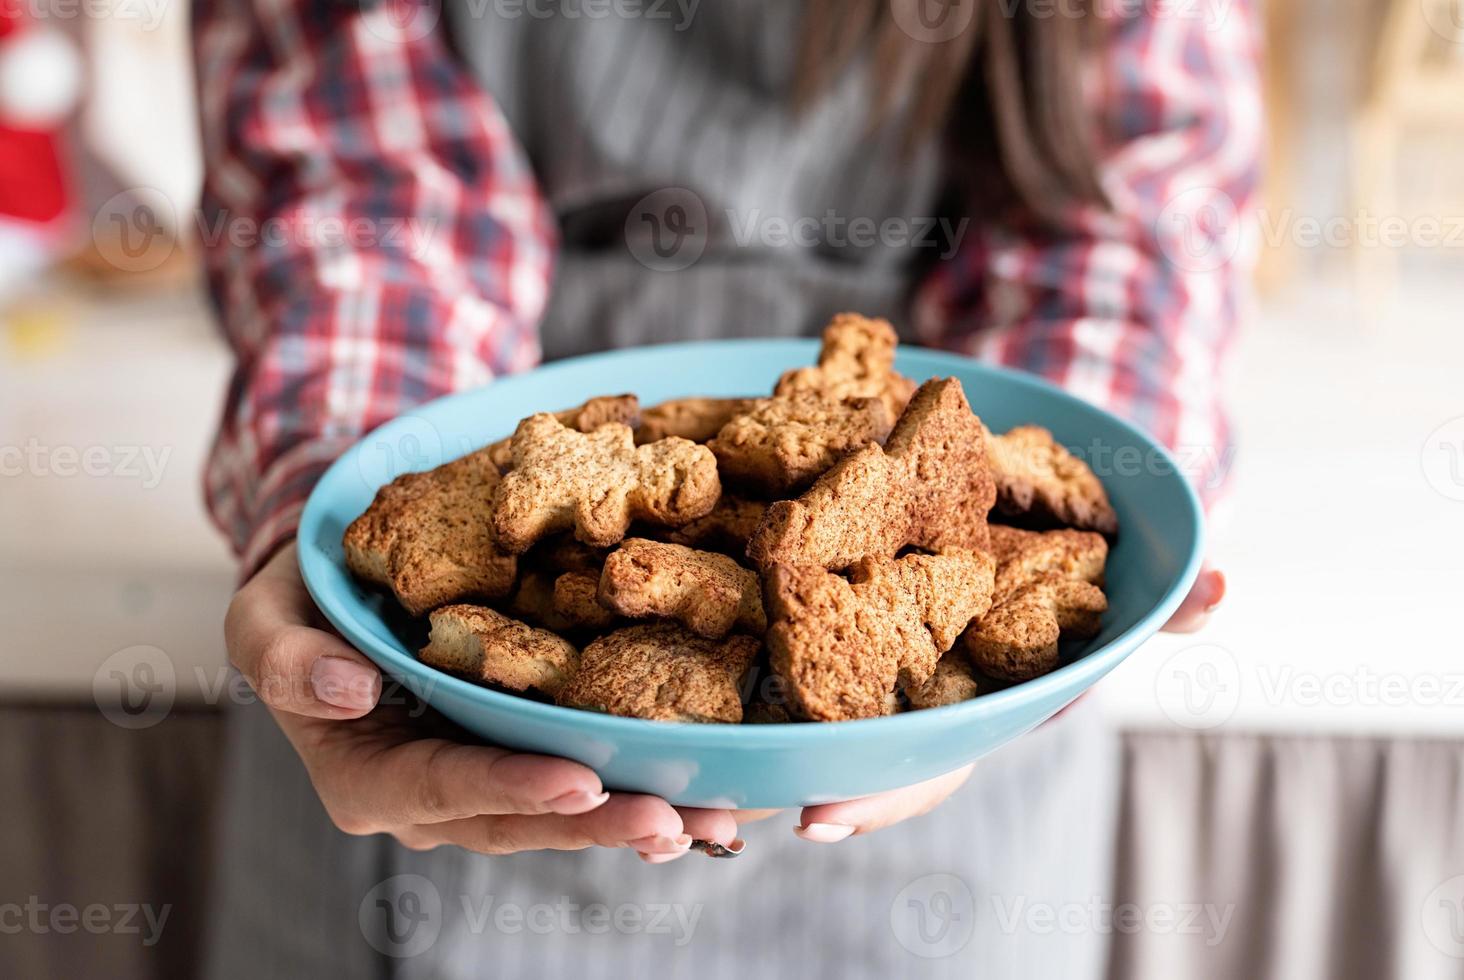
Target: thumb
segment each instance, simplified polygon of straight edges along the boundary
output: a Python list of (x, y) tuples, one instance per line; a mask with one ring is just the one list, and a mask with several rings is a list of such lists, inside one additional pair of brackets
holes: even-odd
[(277, 553), (234, 597), (225, 620), (225, 634), (230, 660), (268, 706), (278, 710), (317, 718), (340, 719), (360, 717), (373, 709), (381, 693), (381, 673), (370, 661), (335, 634), (309, 626), (314, 610), (295, 561), (293, 544)]

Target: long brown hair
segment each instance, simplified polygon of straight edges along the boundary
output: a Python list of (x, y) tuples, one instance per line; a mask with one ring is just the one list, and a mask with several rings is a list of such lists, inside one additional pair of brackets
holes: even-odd
[[(869, 57), (876, 96), (870, 117), (871, 125), (885, 124), (898, 109), (905, 135), (913, 142), (939, 131), (957, 166), (955, 172), (968, 181), (966, 200), (978, 208), (1020, 203), (1038, 218), (1053, 220), (1075, 202), (1107, 203), (1098, 176), (1092, 135), (1081, 92), (1082, 65), (1096, 34), (1095, 18), (1085, 0), (1037, 15), (1026, 0), (806, 0), (793, 93), (796, 105), (805, 106), (857, 59)], [(926, 4), (936, 4), (944, 16), (963, 26), (953, 31), (911, 31)]]

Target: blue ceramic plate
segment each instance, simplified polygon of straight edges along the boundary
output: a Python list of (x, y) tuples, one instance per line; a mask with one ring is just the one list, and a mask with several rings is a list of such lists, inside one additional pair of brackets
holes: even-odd
[(313, 490), (298, 535), (303, 578), (320, 609), (345, 637), (434, 708), (469, 731), (499, 745), (575, 759), (595, 768), (608, 788), (657, 794), (678, 805), (745, 808), (792, 807), (853, 798), (932, 778), (980, 757), (1039, 725), (1103, 677), (1167, 620), (1192, 584), (1201, 560), (1202, 517), (1197, 499), (1164, 450), (1132, 426), (1039, 380), (945, 353), (903, 348), (896, 366), (913, 379), (952, 375), (960, 380), (975, 411), (997, 432), (1025, 422), (1038, 422), (1097, 465), (1121, 521), (1121, 534), (1110, 556), (1106, 587), (1110, 605), (1100, 634), (1049, 675), (957, 705), (876, 719), (821, 724), (709, 725), (652, 722), (567, 709), (489, 690), (433, 670), (417, 661), (412, 647), (422, 640), (385, 598), (357, 584), (344, 566), (342, 532), (369, 504), (378, 488), (402, 472), (432, 467), (510, 433), (520, 418), (534, 412), (560, 409), (596, 395), (634, 392), (644, 404), (690, 395), (729, 396), (767, 392), (782, 371), (814, 361), (817, 342), (743, 340), (669, 345), (613, 352), (569, 360), (433, 402), (376, 430), (335, 463)]

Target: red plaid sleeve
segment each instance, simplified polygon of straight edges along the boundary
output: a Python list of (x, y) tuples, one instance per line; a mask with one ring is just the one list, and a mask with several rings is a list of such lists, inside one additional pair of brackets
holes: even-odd
[(209, 510), (241, 555), (245, 575), (294, 532), (305, 497), (324, 468), (360, 435), (418, 403), (531, 365), (538, 359), (537, 324), (546, 300), (554, 241), (552, 220), (500, 111), (446, 50), (435, 23), (437, 4), (373, 4), (319, 0), (197, 0), (193, 23), (206, 175), (199, 223), (211, 292), (237, 363), (204, 481)]
[(1207, 500), (1213, 500), (1224, 481), (1231, 450), (1220, 388), (1220, 363), (1234, 333), (1253, 239), (1246, 221), (1257, 188), (1262, 129), (1253, 10), (1249, 0), (1225, 4), (1136, 5), (1136, 12), (1111, 22), (1111, 40), (1091, 67), (1089, 96), (1097, 125), (1102, 181), (1113, 206), (1111, 212), (1096, 207), (1077, 209), (1060, 230), (1028, 231), (992, 224), (971, 231), (954, 255), (922, 287), (916, 301), (917, 332), (924, 343), (956, 349), (1039, 374), (1144, 426), (1177, 453), (1182, 466)]

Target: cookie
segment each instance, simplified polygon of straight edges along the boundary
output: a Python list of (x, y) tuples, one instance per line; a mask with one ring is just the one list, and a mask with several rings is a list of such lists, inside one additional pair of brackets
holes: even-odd
[(739, 497), (724, 492), (711, 512), (705, 516), (675, 529), (661, 532), (660, 537), (668, 542), (705, 550), (719, 551), (734, 556), (745, 555), (748, 540), (762, 520), (768, 506), (766, 502)]
[(760, 635), (766, 628), (758, 576), (727, 556), (676, 545), (631, 537), (607, 557), (597, 590), (600, 605), (631, 618), (657, 617), (677, 620), (693, 633), (711, 639), (719, 639), (735, 629)]
[(1038, 532), (992, 524), (989, 528), (989, 549), (997, 564), (996, 581), (997, 600), (1025, 585), (1048, 576), (1083, 581), (1099, 586), (1104, 582), (1108, 546), (1106, 540), (1097, 533), (1063, 529), (1054, 531)]
[(967, 550), (937, 555), (911, 555), (901, 558), (865, 558), (852, 568), (849, 580), (816, 566), (774, 565), (765, 576), (765, 602), (771, 624), (766, 637), (772, 668), (785, 682), (795, 713), (812, 720), (829, 721), (879, 716), (893, 711), (895, 684), (920, 685), (932, 676), (938, 661), (972, 620), (986, 613), (992, 598), (994, 562), (985, 552)]
[(749, 411), (730, 420), (707, 445), (716, 456), (721, 473), (730, 480), (774, 497), (805, 488), (846, 454), (874, 442), (884, 442), (895, 420), (882, 401), (876, 398), (829, 399), (814, 391), (800, 391), (760, 401)]
[(995, 525), (990, 527), (990, 550), (997, 564), (995, 579), (995, 600), (991, 610), (968, 630), (962, 642), (973, 664), (983, 672), (1002, 680), (1021, 681), (1049, 672), (1059, 664), (1059, 637), (1064, 634), (1083, 639), (1095, 635), (1107, 603), (1099, 586), (1104, 582), (1108, 545), (1099, 533), (1070, 530), (1037, 532)]
[(559, 691), (576, 670), (580, 655), (569, 642), (549, 631), (534, 628), (485, 607), (457, 604), (437, 609), (430, 614), (431, 630), (428, 643), (418, 655), (421, 661), (440, 670), (518, 692), (533, 690), (552, 696)]
[(711, 439), (733, 418), (753, 408), (758, 400), (749, 398), (717, 398), (693, 397), (664, 402), (643, 411), (635, 435), (637, 445), (675, 436), (699, 443), (704, 443)]
[(512, 613), (556, 632), (603, 631), (614, 625), (618, 618), (613, 612), (601, 606), (597, 600), (599, 573), (571, 571), (558, 574), (535, 569), (523, 573), (508, 606)]
[(427, 472), (404, 474), (379, 490), (370, 507), (347, 528), (342, 541), (348, 568), (359, 578), (390, 590), (410, 615), (421, 615), (439, 606), (468, 599), (502, 598), (513, 587), (517, 560), (497, 545), (491, 525), (491, 504), (500, 476), (487, 453), (481, 450)]
[(1043, 524), (1056, 524), (1113, 535), (1118, 531), (1118, 520), (1102, 484), (1088, 466), (1056, 441), (1048, 429), (1027, 424), (988, 439), (988, 456), (997, 491), (996, 510), (1005, 515), (1030, 519)]
[(549, 534), (571, 529), (580, 542), (604, 548), (624, 538), (633, 518), (676, 527), (708, 514), (721, 494), (715, 459), (707, 448), (684, 439), (670, 438), (636, 447), (630, 427), (612, 422), (586, 434), (566, 427), (550, 414), (536, 414), (520, 423), (512, 442), (513, 467), (500, 481), (494, 500), (493, 525), (501, 549), (518, 555)]
[(1047, 673), (1059, 666), (1059, 640), (1061, 635), (1089, 639), (1099, 631), (1101, 616), (1108, 606), (1102, 590), (1091, 583), (1052, 576), (1023, 585), (994, 607), (962, 639), (970, 660), (977, 668), (994, 677), (1011, 681), (1029, 680)]
[(958, 380), (933, 378), (918, 389), (883, 448), (873, 444), (840, 460), (798, 499), (774, 502), (748, 544), (748, 556), (760, 569), (778, 563), (841, 569), (866, 556), (891, 557), (909, 545), (936, 552), (954, 548), (984, 548), (987, 542), (986, 516), (996, 495), (986, 460), (983, 425), (970, 409)]
[(884, 319), (872, 319), (851, 313), (840, 313), (824, 328), (818, 366), (797, 369), (784, 374), (775, 388), (775, 395), (784, 396), (800, 392), (813, 392), (830, 401), (875, 398), (882, 403), (889, 418), (893, 420), (903, 412), (915, 388), (914, 382), (894, 371), (893, 365), (898, 339), (893, 327)]
[(956, 648), (941, 657), (933, 674), (924, 682), (903, 685), (903, 690), (911, 709), (918, 710), (956, 704), (975, 697), (982, 692), (980, 684), (964, 651)]
[[(581, 432), (590, 432), (605, 424), (614, 423), (636, 426), (641, 418), (638, 399), (635, 395), (625, 394), (616, 396), (602, 396), (589, 399), (580, 406), (552, 413), (561, 424)], [(494, 463), (502, 473), (512, 468), (511, 435), (486, 447)]]
[(576, 676), (556, 695), (558, 704), (631, 717), (667, 721), (740, 723), (743, 710), (738, 686), (759, 651), (760, 640), (735, 634), (719, 641), (699, 637), (676, 624), (663, 622), (629, 627), (597, 639), (584, 649)]

